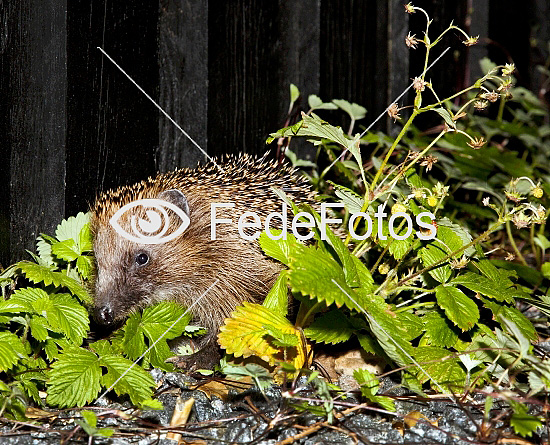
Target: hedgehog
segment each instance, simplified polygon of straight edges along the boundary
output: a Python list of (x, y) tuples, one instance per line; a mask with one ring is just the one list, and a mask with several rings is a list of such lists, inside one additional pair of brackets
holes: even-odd
[[(180, 169), (152, 177), (132, 185), (123, 186), (100, 194), (91, 207), (91, 225), (96, 266), (96, 273), (93, 281), (94, 317), (100, 324), (112, 327), (120, 323), (135, 311), (162, 301), (174, 301), (190, 309), (198, 325), (206, 327), (208, 333), (197, 346), (198, 352), (175, 363), (182, 367), (194, 368), (211, 366), (220, 358), (216, 339), (219, 328), (234, 309), (244, 301), (259, 302), (266, 296), (282, 268), (281, 264), (265, 255), (256, 240), (244, 239), (238, 232), (237, 221), (244, 212), (255, 212), (263, 222), (269, 213), (281, 211), (282, 201), (271, 187), (282, 189), (294, 202), (314, 204), (315, 195), (304, 176), (299, 174), (291, 167), (268, 160), (267, 155), (259, 158), (244, 154), (209, 162), (195, 169)], [(145, 199), (161, 200), (175, 206), (187, 215), (189, 225), (181, 234), (166, 242), (148, 243), (129, 239), (114, 228), (113, 219), (135, 201)], [(131, 232), (136, 220), (147, 225), (153, 216), (145, 206), (137, 206), (125, 211), (116, 222), (125, 233)], [(233, 207), (219, 208), (217, 218), (232, 219), (233, 224), (216, 224), (216, 239), (212, 239), (211, 224), (212, 203), (233, 203)], [(167, 234), (175, 234), (180, 221), (173, 210), (168, 210)], [(282, 221), (272, 218), (272, 228)]]

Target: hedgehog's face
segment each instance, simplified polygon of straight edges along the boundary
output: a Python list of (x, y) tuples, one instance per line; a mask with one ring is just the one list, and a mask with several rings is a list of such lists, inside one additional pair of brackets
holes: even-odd
[(149, 246), (135, 244), (105, 230), (97, 233), (94, 243), (94, 249), (97, 265), (97, 273), (95, 281), (94, 315), (98, 322), (105, 325), (112, 325), (116, 322), (123, 319), (135, 310), (149, 304), (149, 296), (155, 292), (152, 272), (155, 268), (156, 259), (154, 250)]
[[(166, 266), (166, 261), (161, 260), (166, 257), (177, 241), (164, 244), (141, 244), (130, 240), (123, 236), (109, 224), (101, 224), (96, 217), (92, 224), (94, 235), (94, 251), (96, 262), (96, 276), (94, 282), (94, 315), (97, 321), (105, 325), (112, 325), (122, 320), (134, 311), (164, 299), (163, 297), (169, 290), (170, 283), (163, 279), (163, 270)], [(169, 200), (188, 214), (189, 209), (183, 193), (173, 190), (159, 194), (157, 198)], [(143, 218), (142, 209), (120, 218), (122, 230), (128, 232), (130, 227), (129, 221), (134, 217)]]

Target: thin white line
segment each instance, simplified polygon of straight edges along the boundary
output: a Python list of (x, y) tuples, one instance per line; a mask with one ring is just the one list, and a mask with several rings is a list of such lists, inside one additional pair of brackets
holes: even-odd
[[(387, 112), (387, 111), (393, 104), (398, 102), (412, 87), (414, 83), (413, 82), (374, 120), (361, 134), (359, 138), (362, 138)], [(429, 69), (433, 67), (435, 63), (439, 61), (446, 53), (451, 48), (449, 47), (443, 51), (426, 69), (421, 75), (424, 75)], [(337, 159), (333, 161), (327, 169), (327, 171), (335, 165), (335, 163), (339, 161), (349, 150), (347, 147), (337, 158)]]
[[(338, 286), (339, 289), (360, 309), (367, 317), (370, 321), (377, 325), (378, 328), (382, 330), (393, 343), (421, 370), (427, 376), (432, 380), (441, 392), (442, 393), (446, 393), (443, 389), (435, 379), (425, 370), (421, 366), (413, 357), (402, 348), (397, 341), (393, 339), (383, 327), (363, 308), (333, 279), (331, 281)], [(454, 400), (449, 396), (450, 400), (454, 402)]]
[(173, 322), (171, 326), (165, 330), (163, 334), (153, 342), (153, 343), (140, 357), (136, 359), (120, 377), (115, 380), (115, 382), (98, 397), (98, 400), (104, 397), (107, 393), (113, 389), (116, 385), (132, 368), (139, 361), (169, 332), (199, 301), (220, 281), (217, 278), (216, 281), (210, 285), (206, 291), (194, 302), (191, 304), (177, 320)]
[(152, 98), (130, 75), (126, 73), (122, 67), (115, 62), (113, 58), (104, 51), (101, 47), (96, 47), (138, 88), (140, 92), (144, 94), (146, 98), (147, 98), (158, 108), (171, 123), (175, 125), (177, 129), (187, 137), (199, 150), (223, 172), (225, 171), (218, 165), (213, 158), (209, 156), (191, 136)]

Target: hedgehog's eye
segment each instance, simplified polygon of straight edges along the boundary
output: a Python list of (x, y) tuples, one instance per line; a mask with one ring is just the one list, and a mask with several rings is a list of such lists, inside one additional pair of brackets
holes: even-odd
[(135, 260), (136, 264), (140, 266), (146, 265), (149, 261), (149, 257), (145, 252), (144, 254), (143, 252), (136, 255)]

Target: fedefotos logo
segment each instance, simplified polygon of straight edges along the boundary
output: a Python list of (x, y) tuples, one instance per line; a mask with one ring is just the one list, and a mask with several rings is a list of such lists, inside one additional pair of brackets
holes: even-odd
[[(168, 201), (160, 199), (141, 199), (122, 206), (112, 217), (109, 222), (116, 232), (127, 240), (141, 244), (161, 244), (173, 240), (182, 234), (190, 226), (190, 219), (186, 212), (176, 205)], [(263, 222), (257, 213), (248, 211), (241, 214), (236, 223), (239, 236), (248, 241), (256, 240), (264, 229), (269, 238), (273, 240), (286, 239), (290, 228), (291, 233), (299, 240), (304, 241), (311, 239), (314, 235), (313, 229), (317, 224), (313, 215), (306, 212), (298, 212), (289, 223), (287, 203), (282, 202), (281, 212), (268, 213)], [(348, 222), (348, 231), (354, 240), (364, 240), (372, 235), (374, 224), (371, 215), (365, 212), (357, 212), (350, 215)], [(406, 212), (396, 212), (389, 217), (388, 224), (389, 236), (397, 240), (403, 240), (411, 236), (414, 229), (412, 217)], [(233, 219), (221, 216), (218, 212), (223, 213), (223, 209), (235, 209), (236, 203), (211, 203), (210, 214), (211, 240), (217, 240), (217, 227), (222, 224), (236, 224)], [(430, 240), (435, 238), (437, 230), (432, 221), (436, 217), (430, 212), (422, 212), (415, 216), (416, 225), (421, 229), (414, 233), (420, 240)], [(341, 218), (329, 217), (328, 209), (344, 208), (343, 203), (321, 203), (319, 228), (322, 241), (327, 239), (327, 225), (339, 226), (344, 222)], [(376, 220), (378, 238), (385, 241), (387, 237), (383, 230), (383, 222), (389, 215), (384, 211), (385, 205), (380, 204), (373, 216)], [(171, 210), (182, 221), (172, 233), (165, 235), (171, 223), (167, 210)], [(121, 226), (119, 221), (125, 212), (130, 212), (130, 233)], [(363, 218), (366, 226), (365, 232), (361, 234), (355, 232), (355, 223), (358, 218)], [(404, 217), (406, 224), (405, 233), (398, 233), (399, 219)], [(276, 234), (271, 231), (276, 227), (282, 231)], [(309, 233), (304, 234), (305, 229), (309, 229)], [(144, 218), (135, 214), (144, 214)], [(423, 218), (428, 218), (429, 222), (424, 221)]]
[[(173, 240), (182, 234), (189, 226), (190, 220), (187, 214), (178, 206), (168, 201), (161, 199), (143, 199), (133, 201), (123, 206), (110, 218), (109, 223), (118, 234), (130, 241), (141, 244), (161, 244)], [(121, 226), (119, 221), (125, 213), (133, 210), (139, 212), (141, 207), (147, 218), (141, 218), (134, 214), (130, 214), (130, 228), (132, 233), (129, 233)], [(167, 231), (170, 226), (170, 221), (168, 213), (166, 209), (173, 211), (180, 218), (181, 223), (175, 231), (165, 236)]]
[[(254, 240), (258, 238), (263, 228), (270, 240), (287, 239), (288, 229), (288, 205), (282, 202), (282, 212), (273, 212), (267, 215), (263, 223), (257, 213), (248, 211), (241, 214), (237, 222), (239, 236), (247, 240)], [(373, 221), (370, 214), (363, 212), (357, 212), (350, 215), (348, 222), (348, 230), (352, 238), (356, 240), (364, 240), (372, 235), (373, 227)], [(404, 212), (396, 212), (390, 216), (388, 223), (389, 236), (397, 240), (403, 240), (411, 236), (413, 231), (413, 222), (411, 216)], [(298, 212), (292, 219), (290, 226), (292, 234), (299, 240), (304, 241), (314, 237), (312, 229), (317, 226), (314, 216), (307, 212)], [(437, 230), (432, 221), (436, 218), (432, 212), (420, 212), (415, 218), (417, 226), (430, 232), (425, 233), (421, 230), (416, 231), (416, 236), (422, 240), (430, 240), (436, 237)], [(343, 223), (342, 218), (330, 218), (327, 210), (331, 208), (344, 208), (344, 203), (322, 203), (319, 228), (322, 241), (327, 239), (327, 224), (339, 225)], [(216, 228), (218, 224), (234, 224), (233, 220), (229, 218), (218, 218), (217, 209), (235, 207), (235, 203), (211, 203), (211, 240), (216, 240)], [(389, 215), (383, 211), (386, 204), (380, 204), (374, 214), (377, 224), (377, 235), (379, 239), (386, 240), (387, 236), (383, 233), (383, 220)], [(357, 218), (363, 218), (366, 225), (366, 231), (362, 234), (356, 234), (354, 227)], [(404, 234), (398, 234), (395, 229), (400, 225), (395, 221), (399, 218), (405, 218), (407, 228)], [(271, 224), (274, 219), (278, 219), (282, 230), (280, 234), (274, 234), (271, 230)], [(300, 233), (299, 229), (310, 229), (307, 235)], [(253, 234), (246, 233), (245, 229), (256, 229)], [(429, 218), (429, 223), (425, 222), (422, 218)]]

